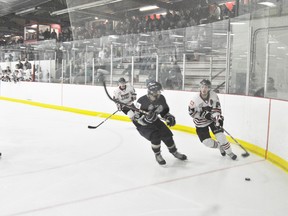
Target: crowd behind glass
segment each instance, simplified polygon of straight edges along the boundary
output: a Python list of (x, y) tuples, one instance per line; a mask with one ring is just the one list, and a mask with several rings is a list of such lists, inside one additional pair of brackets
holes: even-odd
[[(146, 17), (126, 17), (113, 27), (109, 21), (99, 22), (79, 27), (64, 28), (65, 34), (60, 33), (57, 37), (53, 36), (53, 40), (46, 35), (44, 39), (51, 42), (39, 43), (40, 50), (29, 45), (14, 52), (15, 45), (5, 46), (0, 53), (0, 62), (18, 62), (11, 68), (10, 64), (0, 66), (1, 80), (14, 82), (27, 81), (51, 82), (100, 85), (105, 78), (113, 85), (113, 81), (118, 80), (119, 76), (123, 76), (138, 87), (145, 87), (145, 83), (156, 79), (161, 82), (165, 89), (190, 90), (186, 88), (188, 75), (183, 72), (189, 62), (200, 62), (211, 61), (212, 51), (206, 48), (211, 46), (213, 50), (227, 50), (227, 39), (212, 38), (211, 23), (222, 20), (224, 26), (228, 26), (226, 20), (235, 16), (235, 7), (228, 9), (223, 5), (212, 4), (208, 6), (178, 11), (167, 11), (166, 15), (153, 15)], [(251, 74), (249, 88), (249, 95), (264, 97), (264, 84), (253, 86), (253, 79), (257, 79)], [(272, 77), (268, 77), (265, 97), (277, 98), (277, 90), (275, 86), (275, 81)], [(54, 72), (49, 70), (44, 71), (41, 60), (51, 60), (55, 66)], [(218, 89), (224, 83), (218, 83), (214, 88)], [(30, 63), (30, 68), (25, 65), (26, 61)], [(208, 78), (213, 79), (212, 72)], [(232, 93), (245, 94), (237, 91)], [(206, 26), (198, 26), (206, 23)], [(229, 31), (225, 27), (223, 31)], [(272, 93), (268, 94), (271, 89)]]

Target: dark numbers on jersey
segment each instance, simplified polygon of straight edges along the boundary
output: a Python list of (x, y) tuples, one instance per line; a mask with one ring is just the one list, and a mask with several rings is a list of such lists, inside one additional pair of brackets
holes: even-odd
[(121, 95), (121, 100), (129, 99), (130, 95), (128, 92), (127, 94)]

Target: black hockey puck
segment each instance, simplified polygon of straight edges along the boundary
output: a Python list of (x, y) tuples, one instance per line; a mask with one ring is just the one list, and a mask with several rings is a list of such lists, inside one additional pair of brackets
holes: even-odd
[(251, 179), (247, 177), (245, 179), (246, 181), (250, 181)]

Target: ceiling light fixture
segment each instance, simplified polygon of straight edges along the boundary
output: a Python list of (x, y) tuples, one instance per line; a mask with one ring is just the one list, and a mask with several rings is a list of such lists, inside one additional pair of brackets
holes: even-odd
[(16, 14), (14, 15), (24, 15), (35, 11), (38, 9), (35, 7), (27, 9), (14, 13)]
[(145, 6), (140, 8), (139, 11), (143, 11), (141, 12), (146, 11), (152, 10), (159, 9), (159, 7), (155, 5), (151, 5), (149, 6)]
[(172, 34), (171, 37), (179, 38), (183, 38), (185, 36), (182, 35)]
[(140, 36), (148, 37), (151, 36), (151, 35), (143, 33), (140, 33)]
[(274, 3), (270, 2), (261, 2), (257, 4), (263, 5), (269, 7), (276, 7), (276, 5)]
[(245, 25), (245, 23), (243, 22), (230, 22), (231, 25)]
[(221, 33), (217, 32), (219, 33), (215, 32), (214, 31), (213, 35), (226, 36), (228, 34), (226, 33)]
[(80, 5), (76, 6), (61, 10), (52, 12), (51, 15), (52, 16), (56, 16), (72, 12), (80, 10), (89, 9), (95, 7), (106, 5), (119, 2), (123, 1), (121, 0), (102, 0), (100, 1), (94, 2)]

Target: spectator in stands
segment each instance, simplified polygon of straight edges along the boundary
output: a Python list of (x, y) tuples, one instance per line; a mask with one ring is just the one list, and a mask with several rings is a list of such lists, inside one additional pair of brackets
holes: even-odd
[(22, 75), (24, 81), (32, 81), (32, 70), (30, 69), (24, 64), (23, 66), (23, 70)]
[(57, 40), (57, 34), (54, 28), (53, 31), (51, 33), (51, 39), (53, 39)]
[(11, 73), (11, 71), (10, 66), (7, 66), (5, 72), (9, 74)]
[(18, 62), (18, 67), (19, 69), (23, 69), (23, 65), (21, 61), (21, 59), (19, 59)]
[(170, 89), (170, 87), (168, 86), (166, 86), (166, 81), (169, 76), (169, 69), (167, 64), (166, 63), (162, 63), (160, 67), (159, 79), (161, 84), (162, 84), (165, 89)]
[(44, 36), (44, 40), (49, 40), (51, 35), (51, 34), (48, 28), (44, 31), (43, 36)]
[(21, 81), (23, 79), (22, 74), (23, 71), (22, 68), (20, 68), (19, 64), (16, 64), (15, 67), (15, 69), (12, 75), (13, 80), (15, 83)]
[(77, 84), (84, 84), (85, 82), (85, 73), (82, 67), (81, 69), (80, 67), (79, 71), (74, 78), (74, 83)]
[(13, 61), (13, 55), (10, 53), (6, 59), (6, 60), (10, 62)]
[(160, 30), (167, 30), (169, 26), (169, 23), (161, 13), (160, 17), (159, 22), (160, 20)]
[(1, 80), (5, 82), (10, 82), (11, 80), (11, 70), (9, 66), (8, 67), (7, 65), (6, 70), (2, 70), (2, 73)]
[(169, 71), (169, 75), (167, 79), (166, 80), (165, 85), (166, 83), (167, 88), (172, 89), (180, 90), (182, 89), (182, 85), (183, 77), (181, 73), (181, 70), (176, 60), (171, 64), (173, 64), (171, 70)]
[(105, 82), (105, 75), (108, 75), (109, 73), (107, 70), (103, 69), (97, 69), (95, 78), (95, 82), (98, 83), (102, 84), (103, 82), (104, 80)]
[(217, 3), (212, 3), (214, 4), (211, 4), (208, 6), (209, 10), (209, 14), (208, 21), (211, 22), (218, 21), (222, 19), (222, 14), (221, 9), (218, 5)]
[(151, 70), (148, 75), (148, 78), (146, 80), (146, 86), (151, 82), (155, 82), (156, 80), (156, 72), (152, 70)]
[[(32, 65), (31, 64), (26, 57), (25, 60), (23, 67), (24, 65), (26, 68), (27, 69), (32, 69)], [(23, 68), (24, 70), (24, 67)]]
[(131, 80), (132, 76), (131, 78), (132, 69), (132, 65), (130, 64), (129, 63), (128, 67), (123, 70), (122, 75), (125, 75), (129, 77), (129, 80)]
[(264, 94), (264, 87), (263, 87), (259, 89), (255, 92), (254, 96), (261, 97), (265, 97), (263, 96), (270, 98), (276, 98), (277, 96), (277, 90), (274, 85), (275, 85), (274, 79), (272, 77), (268, 77), (267, 80), (267, 87), (265, 96)]
[(107, 49), (106, 48), (102, 48), (99, 52), (98, 56), (99, 62), (100, 65), (104, 65), (105, 60), (107, 57)]

